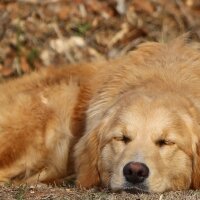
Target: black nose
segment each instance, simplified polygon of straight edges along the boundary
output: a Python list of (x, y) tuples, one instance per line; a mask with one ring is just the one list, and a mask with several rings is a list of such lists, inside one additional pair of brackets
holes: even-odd
[(144, 181), (149, 175), (149, 169), (144, 163), (136, 162), (131, 162), (127, 164), (126, 164), (123, 169), (123, 173), (125, 178), (126, 178), (126, 180), (134, 184), (140, 183)]

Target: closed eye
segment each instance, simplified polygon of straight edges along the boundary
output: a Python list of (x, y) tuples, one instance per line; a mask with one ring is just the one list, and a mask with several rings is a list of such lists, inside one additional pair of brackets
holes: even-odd
[(128, 137), (123, 135), (122, 137), (114, 137), (115, 140), (124, 142), (126, 144), (130, 142), (132, 140)]
[(156, 141), (156, 145), (160, 147), (162, 147), (166, 145), (171, 145), (175, 144), (175, 143), (169, 140), (164, 139), (160, 139)]

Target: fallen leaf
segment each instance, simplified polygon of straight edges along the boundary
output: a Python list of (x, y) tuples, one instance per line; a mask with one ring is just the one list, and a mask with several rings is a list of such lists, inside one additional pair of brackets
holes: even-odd
[(67, 6), (62, 6), (60, 9), (59, 14), (58, 12), (58, 17), (62, 20), (66, 19), (69, 15), (69, 7)]
[(133, 4), (135, 8), (135, 10), (140, 12), (141, 11), (145, 12), (149, 14), (152, 14), (154, 10), (154, 8), (150, 2), (149, 0), (134, 0), (133, 3)]
[(2, 67), (0, 70), (0, 74), (5, 77), (12, 76), (10, 75), (14, 74), (14, 69), (10, 67)]
[(121, 30), (115, 34), (111, 40), (108, 44), (109, 49), (111, 47), (120, 40), (124, 38), (122, 37), (126, 37), (124, 36), (128, 33), (129, 29), (128, 25), (129, 24), (125, 23), (121, 25)]
[(20, 59), (20, 63), (22, 71), (25, 73), (27, 73), (31, 71), (30, 67), (25, 57), (21, 57)]

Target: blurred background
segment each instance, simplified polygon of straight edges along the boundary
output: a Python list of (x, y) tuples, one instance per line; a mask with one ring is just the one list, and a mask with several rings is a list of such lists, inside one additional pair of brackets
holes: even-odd
[(200, 0), (15, 0), (0, 0), (0, 79), (4, 80), (9, 77), (18, 76), (29, 73), (33, 70), (53, 65), (57, 67), (65, 63), (71, 63), (101, 59), (108, 59), (120, 56), (135, 48), (139, 44), (145, 41), (164, 41), (169, 40), (186, 32), (192, 31), (192, 38), (195, 42), (200, 40)]

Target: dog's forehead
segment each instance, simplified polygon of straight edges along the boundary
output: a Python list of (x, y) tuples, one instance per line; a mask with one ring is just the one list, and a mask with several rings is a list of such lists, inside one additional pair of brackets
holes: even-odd
[(172, 122), (172, 119), (170, 111), (165, 108), (161, 107), (160, 108), (148, 109), (148, 110), (144, 108), (138, 109), (129, 109), (124, 112), (123, 113), (120, 117), (120, 120), (126, 127), (127, 132), (138, 132), (143, 131), (141, 132), (148, 131), (159, 132), (163, 130), (165, 128), (170, 126)]

